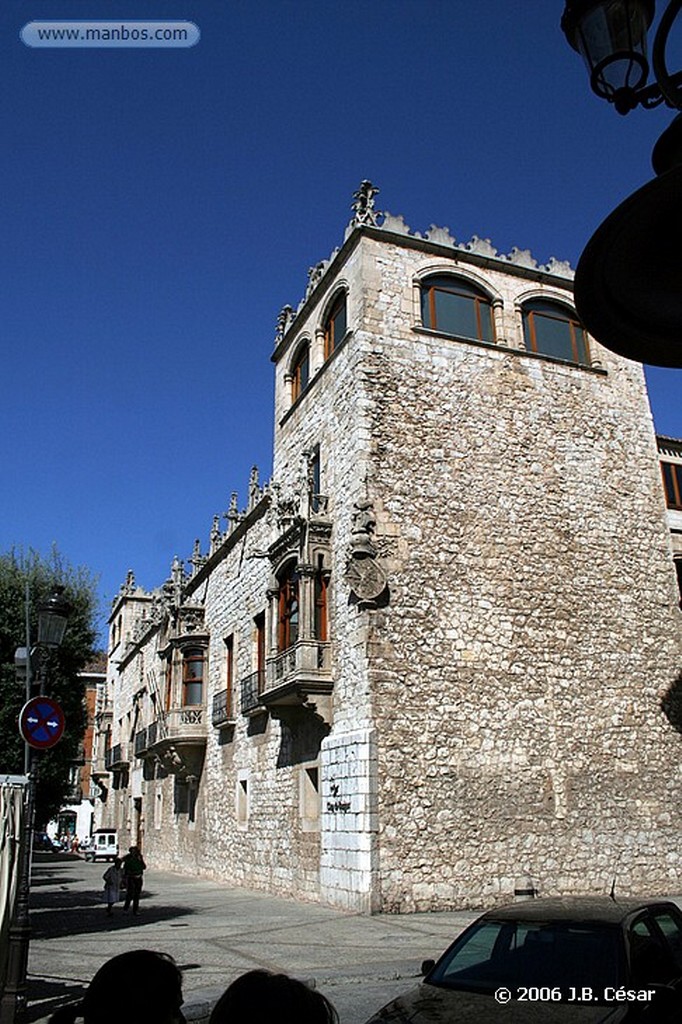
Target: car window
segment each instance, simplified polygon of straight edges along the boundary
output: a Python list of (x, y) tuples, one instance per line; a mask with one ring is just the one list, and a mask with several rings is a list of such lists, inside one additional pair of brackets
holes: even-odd
[(642, 917), (630, 926), (629, 939), (632, 980), (638, 985), (643, 987), (651, 983), (667, 983), (675, 977), (676, 970), (671, 950), (664, 942), (663, 938), (648, 917)]
[(671, 912), (663, 910), (652, 911), (651, 917), (662, 933), (666, 943), (670, 949), (677, 971), (682, 971), (682, 917), (675, 915)]
[(622, 939), (619, 929), (605, 926), (567, 922), (540, 922), (486, 921), (474, 926), (463, 935), (443, 957), (429, 977), (428, 982), (447, 987), (489, 992), (499, 987), (515, 988), (525, 986), (557, 987), (568, 992), (572, 989), (589, 987), (599, 994), (609, 986), (621, 984), (623, 974)]

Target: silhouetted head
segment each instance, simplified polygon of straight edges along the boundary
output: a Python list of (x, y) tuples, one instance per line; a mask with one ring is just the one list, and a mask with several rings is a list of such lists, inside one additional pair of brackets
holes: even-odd
[(243, 975), (232, 983), (215, 1005), (208, 1024), (252, 1024), (257, 1021), (266, 1024), (337, 1024), (338, 1016), (332, 1004), (320, 993), (310, 988), (300, 981), (282, 974), (275, 974), (261, 970), (254, 970)]
[(165, 954), (147, 950), (135, 950), (118, 955), (106, 962), (97, 972), (90, 983), (82, 1003), (62, 1008), (50, 1017), (50, 1024), (69, 1024), (78, 1016), (82, 1016), (86, 1024), (181, 1024), (186, 1020), (180, 1010), (182, 1003), (182, 976), (173, 958)]

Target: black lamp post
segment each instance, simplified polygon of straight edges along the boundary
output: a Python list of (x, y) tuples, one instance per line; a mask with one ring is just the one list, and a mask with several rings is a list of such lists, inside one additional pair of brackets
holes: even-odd
[[(588, 330), (606, 347), (629, 358), (655, 365), (682, 368), (682, 298), (679, 236), (682, 225), (682, 117), (679, 113), (655, 145), (651, 160), (657, 177), (629, 197), (603, 222), (585, 248), (575, 271), (575, 307)], [(682, 7), (682, 0), (670, 0), (660, 20), (652, 48), (653, 84), (648, 85), (647, 33), (655, 13), (655, 0), (567, 0), (561, 24), (570, 45), (580, 53), (588, 68), (592, 89), (624, 115), (639, 106), (649, 109), (662, 104), (682, 110), (682, 72), (668, 73), (665, 53), (672, 26)]]
[[(19, 872), (16, 901), (9, 933), (9, 946), (6, 984), (0, 1003), (0, 1024), (23, 1024), (26, 1018), (27, 1000), (27, 977), (30, 931), (29, 908), (31, 857), (34, 826), (37, 771), (36, 752), (26, 743), (25, 763), (28, 780), (26, 791), (19, 857)], [(61, 587), (56, 587), (52, 595), (38, 606), (38, 633), (36, 646), (31, 650), (29, 630), (29, 594), (26, 589), (26, 690), (27, 700), (32, 696), (31, 663), (34, 656), (38, 657), (38, 682), (41, 695), (45, 684), (50, 653), (60, 645), (63, 639), (70, 608)]]

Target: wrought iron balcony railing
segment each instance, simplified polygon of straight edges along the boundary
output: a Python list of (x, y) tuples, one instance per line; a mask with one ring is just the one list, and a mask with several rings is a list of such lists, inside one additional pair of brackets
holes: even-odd
[(212, 726), (219, 727), (233, 721), (232, 700), (232, 692), (228, 688), (215, 694), (213, 698), (212, 707)]
[(246, 677), (241, 682), (241, 709), (242, 713), (248, 715), (261, 708), (261, 702), (260, 697), (263, 692), (265, 685), (265, 671), (260, 669)]

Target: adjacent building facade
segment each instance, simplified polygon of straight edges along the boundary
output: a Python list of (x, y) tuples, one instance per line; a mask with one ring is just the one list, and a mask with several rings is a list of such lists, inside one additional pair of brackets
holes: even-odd
[(660, 707), (682, 667), (680, 612), (655, 436), (641, 367), (602, 349), (586, 334), (573, 311), (570, 267), (554, 259), (540, 267), (526, 250), (501, 255), (486, 239), (457, 243), (443, 227), (413, 234), (400, 217), (375, 212), (373, 185), (362, 182), (342, 247), (312, 270), (303, 302), (280, 313), (275, 348), (275, 427), (272, 481), (263, 485), (254, 469), (243, 506), (234, 494), (224, 521), (214, 518), (207, 552), (197, 543), (187, 564), (175, 559), (169, 580), (153, 593), (142, 590), (130, 573), (112, 609), (107, 691), (97, 714), (94, 777), (99, 787), (96, 824), (118, 827), (123, 842), (141, 842), (150, 863), (360, 911), (406, 911), (470, 906), (509, 899), (522, 878), (542, 892), (608, 892), (615, 874), (619, 890), (665, 892), (679, 887), (682, 779), (679, 738)]

